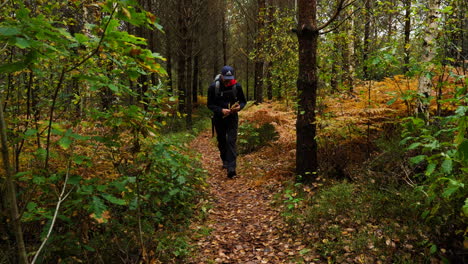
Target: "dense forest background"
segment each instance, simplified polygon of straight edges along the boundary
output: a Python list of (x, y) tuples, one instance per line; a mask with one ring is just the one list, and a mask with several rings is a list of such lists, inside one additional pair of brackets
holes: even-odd
[[(286, 169), (289, 179), (284, 180), (277, 199), (284, 207), (283, 215), (293, 233), (318, 250), (316, 262), (366, 262), (357, 258), (349, 261), (338, 257), (355, 252), (377, 252), (383, 256), (381, 263), (400, 263), (467, 262), (468, 172), (467, 108), (468, 26), (468, 3), (463, 0), (338, 0), (334, 1), (276, 0), (73, 0), (61, 1), (23, 0), (0, 0), (0, 131), (2, 159), (0, 182), (0, 263), (188, 263), (197, 250), (191, 243), (190, 224), (202, 220), (209, 213), (207, 173), (195, 151), (187, 145), (209, 126), (209, 111), (205, 108), (207, 88), (223, 65), (232, 65), (247, 97), (252, 117), (240, 126), (239, 147), (250, 153), (278, 137), (269, 128), (281, 131), (282, 120), (265, 118), (265, 111), (288, 112), (294, 119), (293, 130), (279, 136), (293, 135), (293, 166)], [(383, 231), (377, 228), (371, 232), (389, 232), (395, 237), (369, 244), (371, 229), (384, 215), (396, 220)], [(337, 228), (346, 221), (371, 224), (367, 237), (362, 232), (350, 242), (347, 230)], [(316, 241), (303, 235), (315, 228), (322, 238)], [(308, 253), (301, 247), (300, 256)], [(261, 109), (272, 104), (278, 107)]]

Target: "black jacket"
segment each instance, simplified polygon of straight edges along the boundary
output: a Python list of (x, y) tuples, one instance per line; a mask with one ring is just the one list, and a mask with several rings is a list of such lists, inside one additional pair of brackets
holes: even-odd
[[(235, 103), (235, 102), (239, 102), (241, 110), (246, 106), (246, 100), (241, 85), (237, 82), (236, 91), (235, 97), (232, 92), (232, 87), (225, 87), (223, 83), (220, 81), (219, 91), (219, 95), (215, 95), (215, 87), (216, 85), (214, 81), (209, 87), (208, 92), (208, 100), (207, 105), (210, 110), (214, 113), (214, 118), (222, 118), (223, 114), (222, 113), (222, 109), (229, 109), (231, 105)], [(237, 116), (237, 113), (233, 114)]]

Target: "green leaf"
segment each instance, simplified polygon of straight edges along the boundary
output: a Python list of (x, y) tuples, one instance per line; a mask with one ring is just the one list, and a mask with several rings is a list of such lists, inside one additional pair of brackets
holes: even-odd
[(73, 158), (73, 162), (74, 162), (79, 165), (83, 164), (86, 161), (90, 159), (91, 158), (89, 158), (85, 156), (78, 155), (74, 155)]
[(27, 8), (26, 9), (23, 5), (19, 10), (16, 11), (17, 18), (21, 21), (22, 20), (27, 19), (31, 11)]
[(453, 13), (453, 7), (449, 5), (444, 8), (442, 9), (441, 10), (442, 13), (451, 14)]
[(101, 218), (104, 211), (107, 210), (107, 206), (104, 203), (99, 197), (95, 196), (93, 196), (92, 199), (91, 207), (90, 208), (91, 212), (95, 214), (97, 218)]
[(410, 158), (410, 160), (409, 160), (411, 164), (416, 165), (420, 163), (425, 160), (427, 156), (425, 155), (420, 155)]
[(94, 187), (91, 185), (81, 185), (78, 189), (78, 191), (77, 192), (81, 194), (89, 195), (93, 193), (94, 191)]
[(19, 35), (21, 33), (19, 29), (14, 27), (0, 27), (0, 36), (12, 36)]
[(468, 140), (464, 140), (458, 147), (457, 149), (457, 153), (456, 155), (461, 162), (466, 165), (467, 163), (468, 165)]
[(42, 176), (34, 176), (33, 179), (33, 183), (36, 184), (41, 184), (46, 182), (46, 178)]
[(28, 210), (29, 211), (34, 211), (37, 207), (37, 203), (33, 202), (29, 202), (26, 207)]
[(107, 188), (107, 185), (97, 185), (96, 188), (96, 190), (101, 192), (105, 192)]
[(186, 179), (184, 176), (181, 176), (177, 177), (177, 180), (179, 184), (185, 184), (187, 180)]
[(37, 134), (38, 131), (35, 129), (27, 129), (24, 134), (26, 137), (32, 136)]
[(459, 106), (456, 110), (455, 113), (459, 116), (465, 116), (467, 108), (468, 107), (463, 106)]
[(434, 171), (437, 165), (436, 163), (430, 163), (427, 167), (425, 174), (426, 176), (430, 176)]
[(47, 152), (46, 149), (40, 148), (41, 149), (37, 149), (35, 154), (40, 158), (42, 159), (46, 159), (45, 158)]
[(429, 210), (425, 210), (421, 215), (422, 218), (425, 219), (426, 219), (430, 212)]
[(398, 98), (396, 98), (396, 97), (392, 99), (385, 104), (389, 105), (392, 105)]
[(109, 84), (108, 86), (110, 90), (114, 91), (115, 92), (119, 92), (119, 88), (115, 85), (113, 84)]
[(169, 191), (169, 195), (172, 196), (173, 196), (180, 192), (180, 190), (176, 188), (177, 189), (173, 189)]
[(430, 247), (430, 254), (435, 254), (437, 251), (437, 246), (435, 244), (431, 244), (433, 245)]
[(430, 150), (439, 149), (440, 147), (440, 142), (437, 140), (433, 140), (431, 143), (423, 145), (426, 147), (430, 149)]
[(446, 158), (442, 164), (441, 167), (443, 173), (449, 174), (451, 173), (453, 168), (453, 164), (452, 159), (448, 158)]
[(372, 60), (371, 64), (374, 65), (376, 65), (380, 63), (381, 61), (382, 60), (378, 57), (376, 57)]
[(70, 176), (68, 180), (68, 184), (70, 184), (74, 185), (79, 184), (82, 178), (81, 176), (77, 175), (74, 175)]
[(407, 150), (411, 150), (415, 149), (421, 145), (421, 143), (417, 142), (412, 144), (407, 148)]
[(103, 197), (110, 202), (114, 204), (121, 205), (126, 205), (126, 201), (122, 199), (115, 197), (109, 194), (102, 194)]
[(9, 63), (5, 63), (7, 64), (0, 65), (0, 73), (11, 73), (15, 72), (20, 71), (27, 67), (27, 64), (23, 61), (18, 61), (20, 62)]
[(58, 142), (59, 145), (64, 149), (68, 149), (72, 143), (73, 142), (71, 138), (67, 137), (62, 137)]
[(15, 45), (21, 49), (25, 49), (30, 47), (31, 45), (29, 41), (23, 38), (21, 38), (17, 37), (16, 39), (15, 37)]
[(449, 184), (444, 190), (444, 194), (443, 192), (442, 197), (448, 198), (449, 197), (459, 189), (464, 187), (464, 184), (455, 180), (451, 179), (449, 179)]
[(24, 69), (35, 59), (36, 55), (35, 51), (31, 51), (21, 60), (16, 62), (8, 63), (0, 65), (0, 73), (11, 73), (23, 70)]

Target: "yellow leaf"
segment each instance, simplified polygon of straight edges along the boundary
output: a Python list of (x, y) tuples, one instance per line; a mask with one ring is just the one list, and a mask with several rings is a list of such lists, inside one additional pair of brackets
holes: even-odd
[(130, 19), (131, 18), (131, 14), (130, 13), (126, 8), (122, 8), (122, 12), (126, 17)]

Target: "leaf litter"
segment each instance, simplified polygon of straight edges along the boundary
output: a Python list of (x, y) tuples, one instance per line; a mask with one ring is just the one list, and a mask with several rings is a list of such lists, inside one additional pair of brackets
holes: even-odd
[[(208, 178), (210, 202), (212, 207), (204, 220), (192, 224), (192, 229), (198, 231), (209, 230), (208, 234), (193, 236), (195, 251), (188, 263), (243, 263), (247, 264), (266, 263), (312, 263), (313, 259), (318, 258), (313, 249), (309, 248), (291, 233), (281, 214), (283, 210), (283, 206), (273, 206), (275, 195), (283, 192), (283, 184), (287, 178), (291, 179), (293, 170), (294, 153), (287, 150), (286, 154), (291, 157), (285, 158), (285, 149), (292, 150), (294, 146), (289, 139), (294, 135), (291, 131), (294, 121), (291, 115), (277, 116), (285, 113), (280, 111), (257, 111), (254, 106), (248, 111), (243, 112), (240, 120), (259, 119), (266, 118), (265, 122), (273, 122), (281, 136), (274, 146), (265, 146), (258, 151), (250, 154), (238, 157), (237, 177), (233, 179), (228, 179), (226, 173), (222, 168), (215, 139), (211, 137), (210, 131), (203, 132), (192, 142), (191, 148), (201, 153), (202, 164), (209, 174)], [(278, 124), (282, 124), (280, 130)]]

